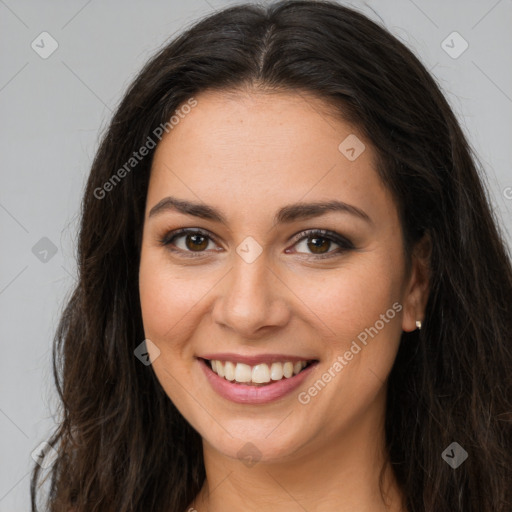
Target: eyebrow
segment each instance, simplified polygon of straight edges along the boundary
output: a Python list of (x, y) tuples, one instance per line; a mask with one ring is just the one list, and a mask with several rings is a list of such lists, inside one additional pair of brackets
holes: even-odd
[[(307, 219), (323, 215), (329, 212), (338, 212), (350, 214), (363, 220), (368, 223), (373, 225), (373, 221), (366, 212), (357, 207), (338, 200), (333, 200), (325, 202), (297, 203), (284, 206), (278, 210), (273, 220), (274, 224), (290, 223), (299, 220)], [(148, 217), (150, 218), (164, 213), (170, 211), (175, 211), (200, 218), (217, 222), (227, 225), (226, 217), (217, 209), (211, 206), (170, 196), (164, 198), (155, 205), (150, 211)]]

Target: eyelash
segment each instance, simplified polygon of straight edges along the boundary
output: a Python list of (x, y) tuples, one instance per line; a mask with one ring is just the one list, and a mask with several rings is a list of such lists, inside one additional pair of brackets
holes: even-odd
[[(293, 245), (305, 239), (316, 238), (321, 238), (335, 243), (340, 246), (336, 251), (330, 251), (325, 254), (309, 254), (313, 259), (324, 259), (338, 256), (347, 251), (355, 249), (351, 241), (335, 232), (329, 230), (317, 229), (303, 231), (294, 236)], [(173, 241), (183, 235), (193, 234), (197, 234), (207, 238), (215, 242), (215, 239), (207, 232), (198, 228), (183, 228), (178, 230), (167, 233), (163, 238), (159, 239), (160, 244), (167, 247), (171, 251), (175, 253), (179, 253), (185, 257), (202, 257), (205, 251), (186, 251), (171, 247)]]

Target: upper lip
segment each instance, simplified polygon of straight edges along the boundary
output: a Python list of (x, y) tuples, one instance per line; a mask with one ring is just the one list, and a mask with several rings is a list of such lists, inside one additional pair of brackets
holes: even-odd
[(311, 357), (299, 356), (295, 356), (283, 354), (268, 354), (250, 355), (252, 356), (232, 353), (212, 353), (210, 354), (204, 354), (197, 357), (204, 359), (210, 360), (229, 361), (235, 363), (242, 363), (251, 366), (261, 363), (285, 362), (314, 361), (318, 359)]

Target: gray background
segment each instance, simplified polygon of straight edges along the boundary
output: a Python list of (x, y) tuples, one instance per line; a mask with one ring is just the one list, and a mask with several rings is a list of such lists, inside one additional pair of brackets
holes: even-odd
[[(177, 0), (141, 1), (54, 1), (0, 0), (0, 37), (1, 43), (0, 98), (1, 138), (0, 203), (1, 248), (0, 257), (0, 330), (2, 352), (0, 366), (0, 512), (29, 511), (29, 478), (32, 451), (47, 438), (54, 424), (57, 403), (51, 372), (51, 343), (58, 319), (75, 279), (75, 245), (80, 199), (99, 136), (134, 74), (159, 47), (202, 15), (235, 3), (221, 0), (192, 0), (185, 5)], [(486, 171), (486, 180), (495, 210), (506, 231), (507, 243), (512, 247), (512, 143), (512, 0), (378, 0), (350, 3), (383, 24), (413, 50), (437, 78)], [(56, 51), (44, 60), (30, 45), (45, 30), (59, 43)], [(455, 30), (470, 44), (457, 59), (447, 54), (440, 44)], [(448, 39), (452, 54), (461, 50), (462, 40)], [(56, 253), (42, 251), (53, 245)]]

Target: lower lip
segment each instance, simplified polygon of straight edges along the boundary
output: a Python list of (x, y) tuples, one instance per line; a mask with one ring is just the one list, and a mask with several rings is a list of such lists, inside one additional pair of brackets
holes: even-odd
[(265, 404), (279, 399), (287, 395), (300, 386), (311, 373), (317, 362), (312, 364), (297, 374), (292, 377), (272, 382), (264, 386), (245, 385), (229, 381), (222, 377), (219, 377), (208, 365), (204, 359), (197, 359), (206, 377), (214, 390), (223, 397), (234, 402), (244, 404)]

